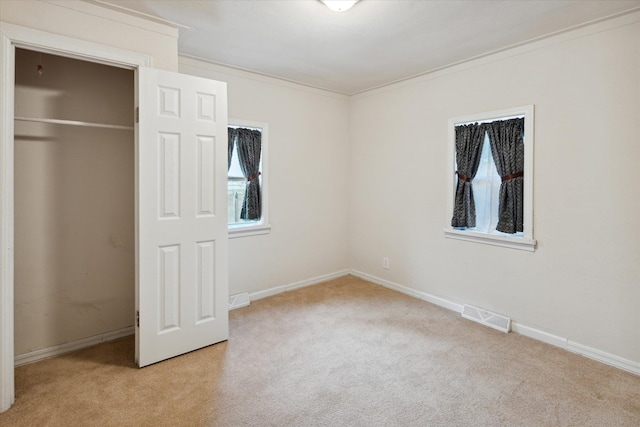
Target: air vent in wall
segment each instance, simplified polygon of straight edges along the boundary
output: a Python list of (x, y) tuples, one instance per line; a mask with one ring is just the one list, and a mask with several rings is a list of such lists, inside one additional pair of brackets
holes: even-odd
[(237, 308), (244, 307), (250, 305), (250, 299), (249, 294), (245, 292), (245, 293), (236, 294), (229, 297), (229, 310), (232, 310)]
[(497, 314), (469, 305), (463, 305), (462, 317), (506, 333), (510, 332), (511, 321), (508, 317)]

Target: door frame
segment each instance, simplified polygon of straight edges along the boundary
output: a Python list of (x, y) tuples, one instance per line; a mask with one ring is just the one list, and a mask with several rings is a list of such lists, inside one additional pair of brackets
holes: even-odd
[[(0, 91), (3, 95), (0, 102), (0, 285), (0, 413), (8, 410), (15, 401), (14, 362), (14, 199), (13, 191), (14, 181), (14, 115), (15, 51), (16, 47), (133, 70), (136, 83), (134, 104), (138, 106), (137, 91), (137, 76), (139, 67), (151, 67), (153, 58), (147, 55), (59, 35), (11, 24), (0, 22)], [(136, 288), (138, 284), (138, 244), (137, 229), (138, 225), (137, 212), (137, 162), (135, 162), (136, 190), (136, 233)], [(139, 140), (136, 128), (135, 135), (135, 153), (137, 153)], [(135, 316), (132, 309), (132, 321)]]

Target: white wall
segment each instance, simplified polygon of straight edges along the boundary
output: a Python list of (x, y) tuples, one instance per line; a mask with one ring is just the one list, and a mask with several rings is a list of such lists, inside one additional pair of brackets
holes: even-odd
[(269, 123), (269, 193), (271, 233), (267, 235), (230, 239), (229, 252), (230, 266), (229, 275), (230, 295), (245, 292), (256, 292), (347, 269), (347, 222), (348, 114), (349, 102), (347, 97), (274, 79), (181, 57), (179, 61), (179, 72), (227, 82), (229, 117)]
[(177, 71), (177, 44), (178, 32), (175, 28), (135, 17), (82, 1), (44, 1), (22, 0), (1, 0), (0, 5), (0, 20), (5, 22), (55, 34), (148, 55), (152, 57), (152, 67), (173, 71)]
[[(350, 130), (350, 267), (376, 277), (457, 302), (473, 304), (511, 317), (517, 322), (632, 361), (640, 362), (640, 194), (633, 175), (640, 166), (638, 131), (640, 127), (640, 14), (634, 14), (527, 45), (354, 97), (352, 103)], [(445, 239), (442, 228), (450, 221), (450, 213), (445, 211), (447, 191), (447, 120), (452, 117), (525, 105), (535, 104), (534, 234), (539, 246), (534, 253)], [(391, 269), (382, 270), (382, 257), (390, 257)]]

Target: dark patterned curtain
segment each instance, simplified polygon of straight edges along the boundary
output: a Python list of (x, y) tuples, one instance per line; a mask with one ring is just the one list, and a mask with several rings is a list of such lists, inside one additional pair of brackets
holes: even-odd
[(499, 195), (499, 216), (496, 230), (511, 234), (523, 231), (523, 189), (524, 179), (523, 175), (524, 167), (524, 118), (519, 118), (493, 122), (487, 125), (487, 132), (489, 137), (492, 155), (498, 173), (502, 179)]
[(457, 182), (454, 203), (454, 209), (452, 221), (452, 227), (475, 227), (476, 223), (476, 216), (472, 185), (472, 181), (477, 172), (479, 164), (485, 136), (485, 126), (474, 122), (474, 124), (460, 125), (455, 127), (455, 138), (457, 172)]
[(246, 190), (240, 217), (246, 220), (256, 220), (260, 219), (261, 213), (261, 202), (259, 178), (260, 174), (259, 170), (261, 153), (261, 132), (251, 129), (239, 128), (238, 130), (236, 147), (238, 154), (239, 163), (244, 176), (247, 180), (246, 186)]
[(229, 169), (231, 164), (234, 145), (237, 137), (238, 132), (236, 128), (228, 128), (228, 171)]

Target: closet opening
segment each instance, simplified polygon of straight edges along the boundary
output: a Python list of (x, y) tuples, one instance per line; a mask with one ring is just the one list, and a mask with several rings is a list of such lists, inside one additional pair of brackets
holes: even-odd
[(135, 307), (135, 197), (134, 70), (16, 48), (15, 60), (14, 183), (14, 350), (16, 366), (60, 354), (103, 341), (134, 333)]

